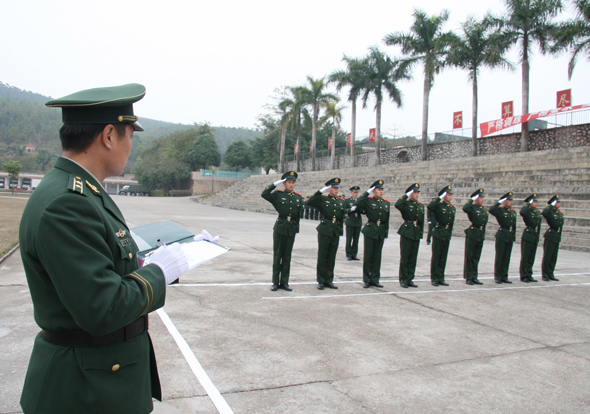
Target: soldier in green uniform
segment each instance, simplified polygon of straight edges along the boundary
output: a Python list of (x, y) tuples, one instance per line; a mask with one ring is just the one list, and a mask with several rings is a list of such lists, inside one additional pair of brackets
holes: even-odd
[(337, 289), (333, 282), (335, 262), (339, 242), (339, 238), (343, 235), (343, 224), (347, 213), (357, 210), (355, 205), (348, 209), (345, 201), (338, 194), (341, 181), (339, 178), (333, 178), (325, 183), (325, 187), (315, 193), (308, 202), (309, 205), (318, 209), (321, 215), (321, 223), (317, 226), (318, 236), (318, 254), (316, 271), (317, 275), (318, 289), (322, 290), (326, 287), (333, 289)]
[(358, 198), (356, 205), (357, 209), (362, 209), (365, 213), (368, 220), (362, 231), (364, 238), (363, 274), (364, 288), (369, 288), (370, 286), (383, 287), (379, 282), (382, 253), (384, 241), (388, 238), (390, 210), (390, 202), (383, 198), (384, 187), (383, 180), (376, 180), (369, 189)]
[(537, 208), (538, 203), (537, 194), (532, 194), (523, 200), (525, 203), (519, 212), (525, 222), (525, 228), (522, 235), (521, 246), (520, 278), (523, 283), (538, 282), (533, 277), (533, 267), (540, 236), (540, 228), (542, 220), (541, 212)]
[[(292, 291), (288, 284), (289, 280), (291, 255), (296, 235), (299, 231), (299, 222), (303, 215), (303, 199), (301, 195), (293, 191), (295, 186), (298, 175), (295, 171), (287, 171), (282, 175), (281, 179), (266, 187), (260, 196), (272, 204), (279, 215), (273, 228), (273, 262), (272, 285), (271, 290), (276, 291), (280, 288), (287, 291)], [(281, 182), (286, 190), (281, 190), (273, 191)]]
[(433, 237), (431, 265), (431, 282), (433, 286), (449, 286), (445, 281), (445, 271), (449, 248), (455, 219), (456, 207), (450, 203), (453, 197), (452, 186), (448, 185), (441, 189), (437, 198), (431, 201), (427, 207), (429, 211), (433, 214), (436, 224), (433, 230)]
[(508, 278), (508, 272), (513, 244), (515, 240), (516, 232), (516, 224), (517, 218), (516, 211), (511, 208), (513, 204), (513, 192), (508, 192), (502, 196), (500, 200), (493, 205), (489, 210), (490, 214), (496, 217), (500, 227), (495, 236), (496, 240), (495, 247), (496, 252), (494, 269), (495, 283), (499, 284), (504, 283), (512, 283)]
[(542, 262), (542, 280), (547, 281), (551, 280), (558, 281), (554, 276), (554, 272), (557, 260), (564, 222), (564, 214), (560, 209), (561, 203), (559, 195), (555, 195), (548, 200), (548, 205), (543, 211), (542, 215), (546, 220), (549, 228), (544, 235), (544, 250)]
[[(346, 231), (346, 248), (345, 250), (348, 261), (354, 260), (358, 261), (358, 246), (362, 223), (362, 218), (361, 211), (357, 206), (357, 209), (349, 214), (345, 221)], [(358, 198), (359, 186), (354, 186), (350, 188), (351, 196), (345, 200), (349, 208), (357, 204), (356, 203)]]
[(401, 213), (403, 222), (398, 231), (400, 238), (400, 262), (399, 277), (401, 288), (414, 287), (418, 287), (413, 282), (420, 243), (423, 237), (424, 229), (424, 205), (418, 201), (420, 190), (420, 185), (417, 182), (406, 189), (406, 194), (396, 201), (395, 206)]
[(35, 321), (42, 329), (35, 339), (21, 398), (21, 405), (25, 413), (150, 413), (153, 408), (152, 397), (161, 399), (160, 385), (152, 344), (148, 334), (147, 314), (164, 305), (167, 285), (188, 269), (187, 259), (177, 243), (157, 250), (151, 255), (151, 263), (139, 269), (136, 254), (138, 250), (120, 210), (100, 184), (108, 177), (122, 174), (132, 147), (131, 140), (134, 131), (143, 131), (134, 114), (132, 104), (144, 96), (145, 88), (137, 83), (124, 86), (86, 90), (46, 103), (51, 107), (62, 107), (63, 127), (59, 130), (63, 152), (31, 196), (22, 217), (19, 234), (21, 255), (33, 303)]
[(482, 285), (483, 283), (478, 280), (478, 267), (485, 239), (485, 233), (488, 220), (488, 214), (487, 207), (483, 206), (484, 199), (485, 195), (484, 190), (480, 188), (470, 195), (470, 199), (463, 207), (463, 211), (467, 214), (472, 226), (464, 230), (466, 235), (465, 242), (464, 271), (464, 276), (467, 285)]
[[(428, 226), (427, 241), (427, 245), (431, 245), (432, 234), (433, 230), (436, 225), (436, 219), (433, 213), (430, 209), (427, 209)], [(435, 200), (439, 200), (436, 198), (432, 199)]]

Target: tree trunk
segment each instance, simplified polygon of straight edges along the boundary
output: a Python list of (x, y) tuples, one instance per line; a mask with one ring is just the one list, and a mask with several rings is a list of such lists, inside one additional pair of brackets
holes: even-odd
[(477, 157), (478, 153), (477, 143), (478, 113), (478, 92), (477, 77), (477, 73), (473, 73), (473, 89), (472, 112), (472, 142), (473, 146), (472, 155)]
[(380, 152), (381, 136), (380, 132), (381, 116), (381, 111), (382, 101), (379, 99), (377, 99), (376, 106), (376, 123), (375, 136), (376, 134), (375, 141), (375, 153), (376, 157), (375, 162), (375, 166), (380, 165)]
[(330, 162), (332, 171), (334, 168), (335, 170), (335, 150), (336, 144), (335, 146), (336, 136), (336, 131), (335, 122), (333, 119), (332, 138), (331, 158)]
[[(528, 114), (529, 108), (529, 65), (528, 56), (525, 56), (525, 59), (523, 59), (522, 68), (522, 115)], [(521, 152), (527, 152), (529, 149), (529, 138), (528, 123), (522, 123), (520, 149)]]
[(351, 136), (351, 165), (353, 169), (355, 166), (355, 142), (356, 120), (356, 100), (355, 100), (353, 101), (352, 102), (352, 115)]
[(422, 131), (422, 145), (421, 149), (422, 155), (421, 160), (427, 160), (428, 123), (429, 96), (430, 88), (430, 83), (429, 74), (427, 68), (425, 68), (424, 84), (423, 93), (423, 108)]
[(300, 154), (301, 150), (300, 141), (300, 133), (301, 129), (300, 118), (300, 114), (298, 114), (297, 117), (297, 122), (296, 141), (297, 145), (296, 164), (297, 172), (299, 173), (301, 169), (300, 166)]
[(280, 154), (279, 173), (281, 174), (285, 172), (285, 166), (284, 155), (285, 151), (286, 131), (286, 121), (285, 121), (281, 124), (280, 139)]
[(315, 102), (314, 105), (313, 109), (312, 130), (312, 171), (316, 171), (316, 147), (317, 129), (316, 131), (317, 125), (317, 121), (319, 109), (319, 102)]

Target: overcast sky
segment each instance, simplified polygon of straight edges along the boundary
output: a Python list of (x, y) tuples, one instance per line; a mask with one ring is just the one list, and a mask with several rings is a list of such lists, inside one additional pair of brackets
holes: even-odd
[[(445, 30), (457, 30), (468, 15), (481, 16), (489, 10), (499, 13), (505, 9), (501, 0), (394, 1), (306, 0), (293, 1), (267, 0), (232, 1), (170, 0), (166, 1), (102, 0), (97, 2), (61, 0), (21, 0), (3, 2), (0, 29), (0, 81), (27, 90), (57, 98), (83, 89), (136, 82), (146, 85), (147, 96), (135, 105), (135, 113), (140, 117), (187, 124), (207, 121), (214, 125), (255, 128), (258, 115), (266, 112), (264, 105), (270, 103), (274, 88), (304, 84), (308, 74), (317, 79), (343, 67), (342, 56), (362, 57), (370, 46), (376, 45), (392, 56), (400, 55), (398, 49), (384, 45), (383, 36), (396, 31), (407, 31), (411, 25), (413, 8), (418, 6), (430, 14), (439, 14), (444, 5), (451, 12)], [(546, 57), (535, 51), (531, 59), (530, 112), (556, 108), (556, 91), (572, 88), (573, 104), (590, 103), (590, 65), (584, 59), (579, 61), (571, 81), (566, 80), (568, 56)], [(466, 72), (449, 69), (436, 77), (430, 100), (429, 132), (452, 130), (452, 112), (463, 110), (465, 127), (470, 127), (472, 90)], [(405, 98), (402, 110), (387, 102), (383, 108), (382, 131), (389, 135), (421, 134), (423, 67), (416, 66), (412, 81), (399, 84)], [(515, 72), (498, 71), (481, 73), (479, 122), (500, 118), (501, 102), (514, 101), (515, 114), (521, 114), (521, 67)], [(357, 137), (366, 136), (375, 123), (374, 105), (372, 101), (365, 110), (359, 110), (357, 117)], [(347, 102), (342, 128), (350, 131), (350, 106)], [(509, 57), (517, 63), (517, 56), (514, 50)]]

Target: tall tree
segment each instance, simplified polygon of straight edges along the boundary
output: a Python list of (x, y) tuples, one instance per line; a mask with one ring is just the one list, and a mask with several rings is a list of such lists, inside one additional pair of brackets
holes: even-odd
[(570, 20), (559, 25), (558, 29), (555, 33), (551, 50), (554, 54), (566, 49), (570, 49), (570, 60), (568, 64), (568, 79), (570, 81), (579, 55), (586, 55), (587, 60), (590, 60), (590, 0), (572, 0), (576, 15), (574, 19)]
[(309, 114), (306, 107), (310, 103), (309, 99), (310, 97), (309, 90), (303, 86), (298, 86), (294, 87), (288, 87), (292, 94), (292, 104), (290, 108), (289, 119), (289, 129), (293, 131), (294, 130), (296, 134), (296, 139), (297, 153), (295, 154), (296, 158), (296, 169), (298, 173), (301, 169), (300, 164), (301, 142), (301, 136), (302, 122), (307, 118), (309, 118)]
[(325, 107), (324, 116), (322, 117), (321, 124), (322, 124), (328, 120), (332, 121), (332, 146), (330, 154), (330, 168), (333, 169), (335, 168), (335, 161), (336, 139), (336, 131), (339, 127), (342, 119), (342, 110), (346, 107), (342, 106), (338, 106), (338, 100), (333, 100), (335, 101), (330, 101), (322, 105)]
[[(555, 18), (563, 8), (561, 0), (504, 0), (507, 11), (503, 16), (494, 18), (494, 23), (501, 28), (506, 41), (518, 46), (522, 71), (522, 115), (527, 114), (529, 110), (529, 92), (530, 86), (529, 79), (530, 69), (529, 58), (534, 44), (536, 43), (543, 54), (550, 52), (549, 43), (552, 35), (558, 28)], [(528, 123), (522, 123), (520, 151), (525, 152), (529, 150), (529, 142)]]
[(231, 142), (231, 144), (228, 147), (224, 157), (224, 162), (231, 167), (238, 169), (250, 167), (252, 165), (252, 161), (250, 155), (250, 148), (246, 142), (242, 140)]
[(408, 33), (400, 32), (393, 32), (384, 38), (385, 44), (392, 46), (400, 46), (402, 51), (406, 58), (402, 60), (402, 64), (410, 67), (419, 62), (423, 64), (424, 68), (423, 95), (422, 140), (422, 160), (427, 160), (429, 94), (434, 82), (434, 77), (445, 66), (450, 43), (453, 36), (451, 32), (443, 32), (443, 27), (449, 17), (449, 10), (443, 10), (440, 15), (429, 16), (422, 10), (415, 8), (413, 13), (414, 21)]
[[(17, 180), (22, 167), (20, 161), (12, 160), (11, 161), (7, 161), (2, 164), (2, 170), (8, 173), (8, 175), (11, 179), (9, 181), (9, 185), (12, 179)], [(14, 193), (14, 188), (12, 188), (12, 193)]]
[(221, 156), (216, 142), (213, 136), (207, 132), (199, 135), (190, 148), (188, 153), (188, 157), (191, 169), (196, 170), (209, 168), (213, 166), (219, 166), (221, 163)]
[(495, 68), (500, 67), (514, 69), (513, 65), (504, 57), (511, 45), (507, 43), (497, 30), (493, 30), (488, 19), (478, 20), (475, 16), (471, 16), (461, 24), (462, 34), (454, 38), (448, 58), (450, 64), (468, 71), (468, 77), (472, 84), (472, 156), (478, 156), (477, 140), (478, 122), (478, 80), (480, 67)]

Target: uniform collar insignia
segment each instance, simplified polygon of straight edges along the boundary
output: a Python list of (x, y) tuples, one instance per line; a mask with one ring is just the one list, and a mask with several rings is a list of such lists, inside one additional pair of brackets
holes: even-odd
[(122, 229), (118, 229), (120, 230), (115, 234), (119, 237), (122, 238), (126, 235), (126, 231)]
[(87, 180), (85, 181), (87, 185), (94, 193), (99, 194), (100, 192), (97, 188), (97, 187), (92, 184)]

